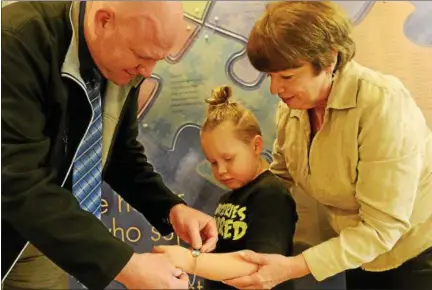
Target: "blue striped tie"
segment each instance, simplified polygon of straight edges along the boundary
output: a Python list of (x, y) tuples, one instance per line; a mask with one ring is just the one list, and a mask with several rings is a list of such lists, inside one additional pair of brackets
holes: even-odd
[(78, 149), (77, 156), (74, 162), (72, 181), (72, 192), (78, 200), (82, 209), (92, 213), (100, 219), (101, 217), (101, 199), (102, 177), (102, 124), (101, 103), (100, 86), (101, 84), (98, 80), (86, 83), (88, 95), (92, 106), (93, 116), (91, 123)]

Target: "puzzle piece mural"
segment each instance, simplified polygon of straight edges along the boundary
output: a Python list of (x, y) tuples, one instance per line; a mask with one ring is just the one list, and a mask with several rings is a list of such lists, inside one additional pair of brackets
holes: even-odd
[[(432, 27), (430, 19), (432, 19), (432, 2), (429, 1), (417, 6), (409, 2), (400, 1), (402, 2), (375, 2), (368, 14), (360, 24), (355, 27), (353, 36), (356, 42), (356, 60), (362, 64), (376, 70), (397, 76), (407, 87), (423, 111), (429, 125), (432, 126), (432, 47), (429, 45), (422, 45), (418, 42), (414, 42), (410, 39), (416, 35), (413, 31), (421, 35), (425, 35), (425, 37), (417, 37), (417, 39), (426, 39), (432, 34)], [(429, 13), (428, 17), (424, 17), (416, 19), (419, 25), (415, 28), (406, 29), (407, 23), (418, 15), (416, 11), (421, 8), (424, 11)], [(405, 33), (411, 33), (410, 37)]]
[(429, 1), (411, 1), (411, 4), (416, 8), (412, 12), (406, 19), (404, 26), (404, 32), (407, 38), (413, 42), (421, 46), (432, 46), (432, 28), (431, 30), (432, 22), (432, 3)]
[[(270, 95), (267, 87), (256, 87), (256, 81), (250, 83), (239, 74), (234, 77), (233, 67), (230, 63), (244, 51), (244, 43), (239, 40), (225, 36), (219, 32), (204, 26), (199, 31), (193, 45), (180, 61), (172, 64), (166, 63), (160, 64), (154, 72), (155, 77), (162, 83), (162, 88), (158, 95), (153, 96), (154, 102), (143, 114), (141, 121), (148, 126), (146, 133), (166, 147), (172, 147), (173, 138), (183, 124), (199, 124), (204, 120), (206, 107), (205, 99), (210, 96), (210, 89), (221, 84), (228, 84), (234, 87), (235, 97), (254, 111), (260, 119), (264, 126), (271, 127), (275, 119), (267, 113), (274, 109), (278, 99)], [(271, 140), (274, 135), (274, 132), (265, 132), (265, 140)], [(162, 117), (170, 114), (170, 119)], [(245, 91), (245, 87), (252, 90)], [(267, 148), (272, 144), (268, 143)], [(211, 34), (208, 38), (204, 37)]]
[(336, 1), (346, 12), (349, 16), (354, 25), (355, 26), (359, 25), (361, 22), (366, 16), (374, 4), (376, 2), (372, 1)]

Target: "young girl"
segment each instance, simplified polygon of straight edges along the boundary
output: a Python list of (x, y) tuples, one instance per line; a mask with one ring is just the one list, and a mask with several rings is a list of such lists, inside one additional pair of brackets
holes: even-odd
[[(206, 101), (209, 105), (206, 119), (201, 129), (201, 142), (203, 151), (212, 168), (213, 174), (217, 180), (231, 190), (222, 196), (214, 214), (218, 226), (219, 240), (214, 253), (201, 253), (198, 257), (194, 257), (188, 249), (178, 246), (161, 246), (155, 247), (154, 251), (167, 254), (175, 266), (179, 267), (189, 274), (206, 278), (204, 289), (233, 289), (219, 281), (254, 273), (257, 269), (256, 265), (244, 261), (240, 256), (241, 250), (248, 249), (256, 252), (281, 254), (288, 256), (292, 255), (292, 246), (297, 216), (294, 202), (290, 194), (278, 179), (267, 168), (267, 164), (261, 156), (263, 141), (261, 131), (257, 120), (251, 112), (238, 103), (229, 101), (231, 94), (231, 87), (223, 86), (213, 90), (212, 99)], [(276, 289), (292, 289), (291, 281), (279, 285)]]

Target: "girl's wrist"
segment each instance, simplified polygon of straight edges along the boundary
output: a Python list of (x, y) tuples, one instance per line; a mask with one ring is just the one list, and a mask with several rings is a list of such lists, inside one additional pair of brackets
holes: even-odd
[(183, 271), (184, 271), (190, 274), (193, 274), (194, 269), (194, 265), (195, 261), (193, 260), (195, 259), (192, 255), (191, 249), (183, 248), (182, 261), (181, 260), (182, 265), (181, 266)]

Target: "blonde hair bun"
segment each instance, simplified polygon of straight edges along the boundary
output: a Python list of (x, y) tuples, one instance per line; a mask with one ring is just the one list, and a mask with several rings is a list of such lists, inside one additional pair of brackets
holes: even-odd
[(247, 109), (239, 103), (235, 101), (228, 101), (232, 95), (232, 88), (226, 84), (213, 89), (210, 98), (205, 101), (208, 103), (206, 118), (201, 128), (202, 132), (208, 132), (216, 128), (223, 123), (230, 122), (235, 126), (237, 137), (241, 140), (248, 143), (257, 135), (262, 136), (258, 121), (251, 111)]
[(223, 85), (212, 90), (211, 98), (206, 100), (207, 103), (211, 105), (229, 104), (229, 99), (232, 95), (232, 90), (231, 86)]

